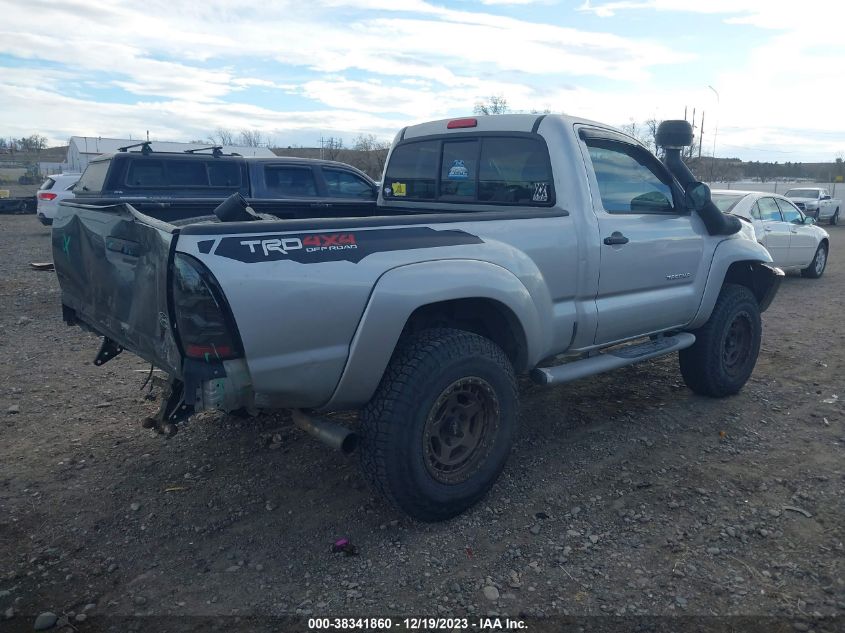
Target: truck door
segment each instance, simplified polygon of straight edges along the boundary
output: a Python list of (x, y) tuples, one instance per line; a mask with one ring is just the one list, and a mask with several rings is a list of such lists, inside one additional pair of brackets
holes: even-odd
[(831, 197), (826, 189), (821, 189), (819, 192), (819, 212), (818, 219), (826, 218), (832, 216), (832, 202)]
[(683, 325), (693, 318), (700, 300), (697, 280), (707, 273), (703, 260), (703, 225), (687, 213), (682, 203), (680, 190), (664, 166), (648, 151), (622, 137), (602, 137), (600, 132), (593, 134), (584, 129), (581, 133), (585, 148), (594, 207), (600, 230), (600, 276), (597, 295), (598, 323), (594, 343), (601, 344)]

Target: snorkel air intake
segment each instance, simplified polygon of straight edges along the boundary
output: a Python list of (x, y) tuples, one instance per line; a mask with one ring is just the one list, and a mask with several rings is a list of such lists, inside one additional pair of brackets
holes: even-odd
[(664, 149), (664, 164), (684, 189), (687, 207), (699, 214), (710, 235), (731, 235), (741, 231), (741, 222), (737, 217), (723, 214), (711, 200), (709, 187), (696, 179), (681, 159), (680, 153), (682, 148), (691, 146), (694, 136), (691, 124), (684, 120), (666, 120), (659, 125), (656, 135), (656, 144)]

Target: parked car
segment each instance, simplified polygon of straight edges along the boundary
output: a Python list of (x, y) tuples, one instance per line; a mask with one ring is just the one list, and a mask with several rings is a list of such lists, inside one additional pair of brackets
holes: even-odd
[(788, 198), (804, 213), (812, 217), (818, 222), (827, 219), (832, 226), (838, 224), (841, 203), (841, 199), (832, 199), (827, 189), (821, 188), (794, 188), (786, 191), (784, 195)]
[(362, 172), (347, 164), (331, 161), (288, 157), (256, 158), (224, 154), (217, 148), (207, 148), (207, 152), (152, 152), (145, 143), (142, 150), (103, 155), (89, 163), (75, 192), (77, 197), (87, 203), (129, 202), (138, 210), (171, 221), (211, 214), (222, 200), (234, 193), (242, 195), (257, 213), (267, 212), (278, 218), (301, 217), (318, 209), (323, 213), (337, 216), (371, 214), (375, 212), (377, 191), (376, 183)]
[(820, 278), (825, 269), (830, 249), (829, 233), (815, 224), (815, 219), (801, 212), (787, 197), (769, 193), (728, 190), (713, 190), (712, 195), (715, 204), (724, 212), (738, 216), (753, 224), (756, 239), (766, 247), (772, 257), (774, 264), (782, 268), (800, 270), (803, 276), (811, 278)]
[[(265, 220), (243, 212), (239, 221), (182, 220), (178, 225), (142, 215), (129, 203), (98, 207), (65, 201), (53, 227), (53, 256), (61, 288), (64, 320), (105, 336), (94, 364), (101, 365), (126, 348), (164, 370), (172, 378), (154, 425), (167, 433), (194, 411), (293, 408), (293, 422), (330, 445), (347, 449), (355, 445), (353, 431), (313, 411), (359, 410), (362, 467), (377, 490), (410, 515), (429, 522), (454, 516), (480, 500), (505, 466), (518, 426), (517, 374), (527, 373), (540, 385), (562, 383), (678, 351), (685, 383), (695, 392), (716, 398), (737, 393), (751, 376), (760, 349), (762, 312), (769, 306), (783, 276), (748, 224), (720, 212), (680, 159), (680, 148), (692, 142), (692, 129), (686, 121), (663, 122), (657, 136), (666, 156), (663, 164), (635, 139), (607, 126), (570, 116), (521, 114), (435, 121), (407, 127), (398, 134), (389, 153), (375, 217), (334, 217), (322, 207), (291, 210), (300, 220)], [(216, 211), (218, 220), (232, 217), (244, 201), (235, 194)]]
[(49, 176), (40, 187), (37, 194), (37, 216), (40, 222), (45, 225), (51, 225), (59, 204), (62, 200), (74, 198), (73, 188), (80, 178), (81, 173), (64, 173)]

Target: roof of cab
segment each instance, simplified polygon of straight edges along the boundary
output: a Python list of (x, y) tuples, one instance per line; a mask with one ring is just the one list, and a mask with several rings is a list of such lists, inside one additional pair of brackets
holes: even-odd
[[(406, 127), (401, 136), (402, 140), (411, 138), (452, 133), (483, 132), (523, 132), (527, 133), (536, 132), (543, 120), (547, 118), (555, 118), (568, 125), (583, 124), (609, 129), (621, 134), (628, 136), (619, 130), (607, 125), (586, 119), (560, 114), (499, 114), (495, 115), (477, 115), (436, 120)], [(448, 123), (459, 119), (475, 119), (477, 124), (471, 127), (447, 128)]]

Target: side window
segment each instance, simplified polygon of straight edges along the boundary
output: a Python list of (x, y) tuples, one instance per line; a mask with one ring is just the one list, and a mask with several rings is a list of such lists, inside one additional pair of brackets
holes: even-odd
[(775, 199), (779, 207), (785, 222), (796, 223), (801, 223), (802, 219), (802, 215), (798, 209), (795, 206), (783, 199)]
[(639, 147), (620, 142), (600, 139), (588, 139), (587, 144), (604, 209), (610, 213), (675, 213), (670, 177), (661, 170), (652, 156)]
[(440, 200), (447, 201), (474, 200), (476, 196), (478, 149), (478, 140), (445, 142), (444, 141), (440, 183)]
[(130, 162), (127, 178), (127, 185), (134, 187), (161, 187), (167, 185), (164, 172), (164, 165), (162, 161), (158, 160), (136, 160)]
[(553, 200), (553, 180), (545, 147), (538, 140), (522, 138), (485, 138), (482, 144), (479, 172), (478, 197), (479, 201), (492, 202), (507, 202), (517, 204), (547, 203)]
[(751, 214), (752, 218), (756, 220), (760, 220), (762, 219), (761, 212), (759, 206), (757, 202), (755, 202), (751, 209)]
[(775, 221), (782, 221), (781, 213), (774, 198), (768, 197), (759, 199), (758, 203), (761, 217), (762, 220)]
[(206, 163), (210, 185), (212, 187), (240, 187), (241, 183), (241, 164), (234, 162), (223, 162), (218, 161)]
[(51, 178), (47, 178), (42, 184), (39, 188), (39, 190), (44, 191), (49, 190), (54, 186), (56, 181), (55, 180)]
[(200, 161), (187, 160), (177, 161), (167, 161), (167, 185), (173, 187), (182, 187), (189, 188), (208, 187), (208, 178), (205, 163)]
[(373, 199), (373, 188), (371, 184), (363, 178), (351, 172), (339, 169), (328, 168), (324, 167), (322, 171), (327, 187), (327, 192), (330, 197)]
[(317, 195), (316, 185), (312, 169), (308, 167), (267, 165), (265, 169), (265, 183), (269, 192), (280, 197), (312, 197)]
[(440, 155), (440, 141), (424, 141), (404, 144), (393, 149), (383, 184), (386, 197), (393, 199), (422, 200), (434, 200), (436, 196), (436, 189), (437, 173)]

